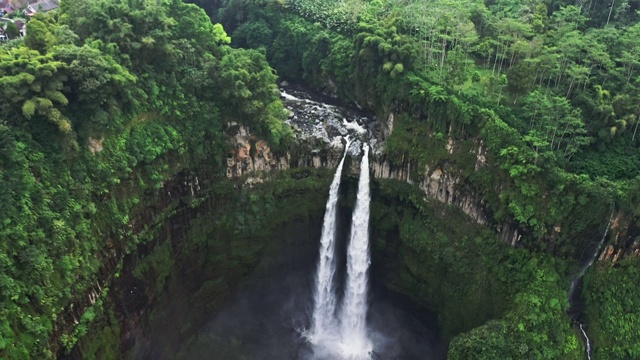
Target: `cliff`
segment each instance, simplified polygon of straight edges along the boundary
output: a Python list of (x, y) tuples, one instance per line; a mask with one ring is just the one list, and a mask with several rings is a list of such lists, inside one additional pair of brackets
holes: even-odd
[[(390, 136), (393, 130), (393, 114), (382, 124), (374, 118), (359, 114), (352, 110), (317, 102), (303, 97), (310, 96), (303, 92), (295, 92), (300, 98), (283, 91), (283, 98), (290, 112), (289, 124), (294, 128), (298, 142), (293, 149), (280, 153), (274, 153), (265, 141), (258, 139), (248, 128), (235, 124), (230, 124), (230, 131), (234, 132), (233, 140), (235, 148), (227, 159), (226, 175), (230, 179), (244, 179), (245, 184), (253, 184), (263, 182), (270, 172), (295, 168), (307, 167), (332, 169), (336, 167), (344, 150), (344, 138), (348, 136), (355, 139), (349, 150), (350, 160), (347, 161), (346, 172), (348, 176), (358, 177), (360, 162), (356, 160), (360, 155), (361, 142), (366, 141), (372, 145), (371, 171), (374, 178), (398, 180), (416, 186), (429, 198), (460, 209), (473, 221), (479, 224), (491, 226), (491, 220), (485, 209), (482, 198), (473, 192), (463, 181), (463, 174), (448, 168), (446, 165), (432, 169), (427, 166), (416, 171), (416, 165), (408, 162), (400, 166), (394, 166), (384, 156), (384, 140)], [(510, 223), (495, 225), (494, 229), (500, 238), (514, 246), (521, 237), (518, 227)], [(476, 169), (486, 165), (486, 150), (481, 142), (478, 142), (474, 155), (476, 159), (475, 165)], [(451, 138), (447, 143), (446, 150), (452, 155), (462, 150)]]
[[(361, 153), (361, 142), (365, 141), (372, 145), (371, 171), (373, 178), (398, 180), (416, 186), (429, 198), (460, 209), (474, 222), (491, 228), (499, 238), (513, 246), (517, 246), (524, 234), (516, 220), (495, 222), (487, 208), (483, 196), (472, 189), (465, 179), (469, 175), (445, 162), (432, 167), (407, 161), (395, 166), (385, 155), (385, 141), (392, 134), (394, 127), (394, 114), (381, 121), (372, 116), (350, 109), (310, 100), (310, 95), (304, 92), (287, 89), (282, 91), (282, 97), (290, 113), (289, 123), (295, 131), (297, 144), (287, 151), (274, 153), (265, 141), (256, 138), (248, 128), (234, 124), (229, 127), (234, 134), (235, 149), (227, 159), (226, 175), (230, 179), (243, 179), (248, 184), (264, 181), (264, 177), (273, 171), (307, 167), (332, 169), (336, 167), (344, 150), (345, 137), (349, 136), (354, 140), (349, 150), (350, 159), (346, 163), (347, 176), (357, 177), (360, 170), (357, 158)], [(624, 257), (640, 255), (640, 231), (634, 224), (632, 218), (620, 212), (612, 228), (612, 237), (600, 255), (599, 260), (610, 260), (614, 262)], [(460, 156), (474, 157), (474, 171), (488, 165), (487, 148), (481, 140), (474, 141), (472, 148), (462, 146), (452, 138), (448, 138), (444, 149), (451, 159)], [(557, 227), (553, 231), (558, 233), (562, 229)]]

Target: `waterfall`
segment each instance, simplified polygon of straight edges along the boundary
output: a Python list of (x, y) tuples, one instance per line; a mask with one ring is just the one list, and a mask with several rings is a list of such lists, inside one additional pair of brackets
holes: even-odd
[(364, 144), (356, 204), (352, 217), (350, 240), (347, 252), (347, 275), (343, 302), (340, 313), (340, 322), (335, 318), (336, 308), (336, 300), (334, 278), (336, 270), (335, 246), (336, 208), (343, 165), (350, 143), (348, 138), (345, 152), (338, 166), (331, 185), (325, 213), (320, 244), (320, 257), (317, 270), (314, 294), (314, 305), (311, 329), (305, 335), (312, 344), (316, 345), (319, 350), (328, 352), (332, 358), (339, 358), (351, 360), (370, 360), (373, 346), (368, 334), (366, 324), (367, 307), (368, 269), (370, 264), (369, 247), (369, 217), (370, 197), (368, 145)]
[(342, 170), (346, 155), (351, 142), (347, 137), (344, 154), (338, 166), (330, 187), (329, 196), (326, 206), (320, 243), (320, 253), (315, 281), (314, 300), (314, 306), (312, 318), (312, 326), (310, 332), (306, 335), (312, 343), (316, 344), (330, 338), (336, 327), (335, 320), (335, 310), (336, 302), (334, 284), (334, 277), (336, 269), (335, 254), (336, 207), (341, 179)]
[(370, 190), (369, 177), (368, 144), (363, 145), (364, 154), (362, 159), (356, 204), (352, 217), (351, 234), (347, 254), (347, 278), (344, 298), (341, 310), (341, 335), (339, 350), (343, 357), (349, 359), (369, 359), (372, 348), (372, 344), (367, 332), (366, 322), (367, 308), (368, 269), (370, 264), (369, 245)]
[(584, 338), (585, 338), (586, 344), (586, 352), (588, 360), (591, 360), (591, 355), (590, 357), (591, 351), (590, 340), (587, 335), (586, 332), (583, 327), (582, 323), (580, 323), (578, 322), (579, 327)]
[(609, 220), (607, 226), (603, 235), (595, 250), (589, 259), (589, 261), (582, 266), (579, 271), (572, 283), (570, 294), (570, 296), (573, 295), (573, 291), (575, 290), (575, 285), (577, 281), (583, 277), (586, 272), (591, 266), (595, 260), (603, 245), (607, 235), (610, 228), (611, 223), (613, 219), (614, 212), (613, 205), (612, 207)]
[[(584, 275), (594, 262), (603, 245), (611, 225), (613, 218), (614, 212), (614, 208), (613, 204), (612, 204), (610, 217), (607, 226), (603, 235), (595, 250), (589, 259), (579, 270), (575, 278), (571, 283), (569, 293), (569, 301), (571, 304), (578, 282)], [(586, 351), (587, 359), (591, 360), (591, 345), (590, 340), (586, 332), (583, 327), (583, 324), (577, 320), (577, 315), (574, 320), (578, 325), (585, 340), (586, 346)]]

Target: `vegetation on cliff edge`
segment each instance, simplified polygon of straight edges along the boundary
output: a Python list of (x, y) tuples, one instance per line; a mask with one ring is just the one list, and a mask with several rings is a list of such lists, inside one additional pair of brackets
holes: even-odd
[[(635, 100), (640, 92), (636, 55), (640, 48), (637, 3), (630, 0), (610, 3), (549, 1), (517, 2), (506, 0), (489, 1), (457, 0), (453, 1), (351, 0), (340, 1), (308, 0), (273, 1), (195, 0), (232, 34), (233, 45), (261, 50), (278, 71), (289, 79), (304, 81), (375, 110), (381, 119), (393, 113), (398, 124), (386, 144), (386, 159), (396, 166), (413, 165), (412, 174), (418, 180), (427, 164), (430, 172), (443, 168), (459, 177), (465, 187), (480, 196), (494, 226), (516, 222), (522, 236), (517, 244), (537, 253), (550, 254), (574, 264), (561, 275), (568, 279), (600, 237), (612, 203), (622, 216), (623, 227), (634, 229), (640, 219), (639, 109)], [(476, 150), (480, 143), (487, 152), (488, 164), (479, 167), (441, 149), (448, 141), (457, 147)], [(597, 312), (586, 310), (591, 326), (602, 328), (603, 318), (592, 317)], [(623, 278), (609, 286), (626, 287)], [(458, 345), (473, 346), (469, 341), (459, 341)], [(478, 345), (482, 337), (470, 335)], [(640, 318), (637, 310), (628, 316)], [(518, 329), (510, 325), (501, 329)], [(633, 345), (620, 345), (626, 350)], [(500, 335), (495, 331), (483, 333)]]
[(228, 120), (242, 123), (277, 146), (286, 146), (291, 133), (283, 124), (283, 108), (275, 89), (276, 75), (258, 51), (229, 48), (229, 38), (220, 25), (213, 25), (205, 13), (196, 6), (177, 1), (150, 1), (64, 0), (57, 13), (37, 14), (27, 24), (27, 36), (0, 46), (0, 92), (3, 102), (0, 113), (0, 222), (0, 357), (5, 359), (52, 358), (59, 347), (71, 347), (95, 315), (82, 315), (79, 329), (68, 319), (59, 318), (70, 314), (69, 306), (76, 300), (80, 306), (94, 284), (106, 280), (96, 278), (104, 260), (134, 249), (138, 240), (131, 222), (151, 195), (162, 192), (164, 184), (178, 172), (205, 161), (213, 168), (222, 163), (228, 149), (223, 134)]

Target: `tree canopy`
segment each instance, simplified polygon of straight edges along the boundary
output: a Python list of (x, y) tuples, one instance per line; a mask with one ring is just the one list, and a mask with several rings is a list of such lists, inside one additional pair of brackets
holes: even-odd
[(242, 119), (242, 123), (276, 146), (286, 146), (292, 133), (283, 122), (283, 106), (274, 90), (276, 77), (262, 53), (252, 50), (238, 50), (228, 47), (230, 39), (220, 24), (213, 24), (202, 9), (179, 1), (160, 1), (64, 0), (57, 13), (38, 14), (27, 22), (27, 36), (0, 46), (0, 91), (3, 101), (0, 111), (0, 182), (2, 206), (0, 214), (0, 359), (53, 358), (59, 349), (70, 349), (85, 332), (96, 311), (91, 306), (77, 319), (70, 319), (72, 304), (82, 305), (88, 294), (101, 281), (97, 274), (114, 252), (121, 254), (135, 247), (139, 240), (127, 229), (133, 215), (145, 208), (137, 206), (148, 190), (161, 189), (164, 183), (193, 163), (205, 161), (222, 172), (222, 161), (228, 149), (223, 130), (227, 122)]

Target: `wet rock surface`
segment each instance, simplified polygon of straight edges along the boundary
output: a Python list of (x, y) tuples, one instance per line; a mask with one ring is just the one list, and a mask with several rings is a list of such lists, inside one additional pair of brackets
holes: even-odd
[(377, 122), (373, 116), (357, 110), (339, 106), (329, 103), (321, 102), (311, 99), (312, 95), (306, 92), (292, 88), (280, 88), (282, 99), (289, 114), (287, 122), (294, 130), (298, 139), (311, 142), (320, 145), (327, 145), (331, 148), (343, 149), (344, 143), (343, 138), (348, 137), (356, 139), (350, 149), (350, 155), (355, 157), (361, 154), (362, 142), (375, 143), (375, 130)]
[[(389, 137), (393, 131), (394, 117), (393, 113), (383, 120), (338, 100), (286, 84), (280, 87), (281, 98), (289, 115), (286, 121), (293, 129), (299, 146), (298, 154), (274, 154), (265, 142), (254, 138), (250, 131), (242, 127), (238, 129), (235, 138), (237, 149), (227, 161), (227, 176), (231, 179), (253, 173), (283, 170), (295, 167), (335, 168), (343, 154), (347, 136), (352, 140), (348, 153), (349, 157), (345, 166), (345, 172), (348, 176), (357, 177), (360, 171), (359, 158), (361, 156), (363, 143), (367, 142), (370, 146), (372, 177), (379, 179), (394, 179), (418, 186), (429, 198), (458, 207), (477, 223), (486, 225), (490, 222), (485, 212), (482, 200), (466, 188), (460, 175), (449, 171), (445, 167), (417, 169), (416, 165), (407, 162), (399, 166), (392, 165), (385, 157), (383, 140)], [(501, 227), (495, 230), (505, 241), (514, 245), (520, 237), (517, 229), (504, 232)], [(480, 142), (477, 152), (476, 169), (486, 164), (484, 145)], [(451, 138), (447, 145), (447, 151), (451, 153), (456, 151), (456, 144)], [(246, 181), (252, 183), (264, 181), (259, 178), (262, 174), (249, 177)]]

